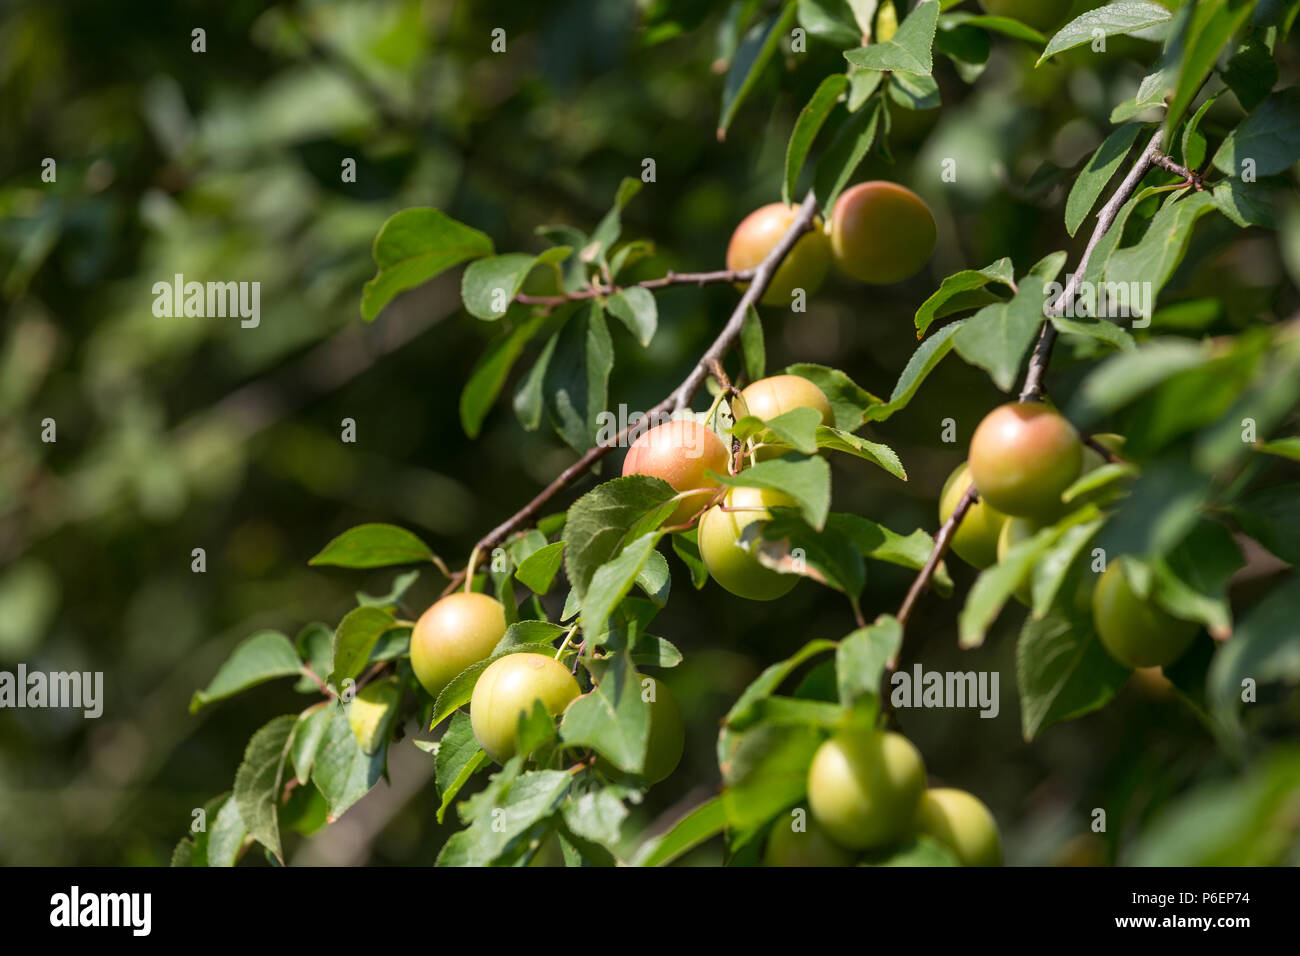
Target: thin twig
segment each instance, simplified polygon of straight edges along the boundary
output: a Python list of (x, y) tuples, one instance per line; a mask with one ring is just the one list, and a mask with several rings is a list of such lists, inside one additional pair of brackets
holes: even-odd
[(720, 270), (698, 273), (677, 273), (670, 271), (664, 276), (634, 283), (628, 286), (606, 285), (594, 285), (588, 288), (552, 296), (540, 296), (521, 293), (515, 296), (515, 301), (525, 305), (546, 306), (556, 306), (569, 302), (609, 296), (630, 288), (657, 289), (679, 285), (703, 286), (708, 284), (749, 282), (754, 276), (756, 269), (739, 270)]
[[(817, 205), (814, 195), (810, 190), (786, 232), (765, 258), (752, 272), (752, 279), (725, 326), (682, 383), (669, 395), (646, 414), (646, 419), (653, 421), (688, 407), (715, 362), (719, 363), (738, 340), (748, 311), (766, 291), (776, 271), (799, 239), (812, 228)], [(621, 446), (629, 433), (643, 424), (639, 421), (629, 423), (612, 441), (592, 447), (559, 475), (520, 510), (482, 537), (475, 546), (475, 552), (486, 553), (513, 534), (531, 525), (549, 501), (584, 475), (614, 448)], [(443, 593), (453, 592), (465, 580), (463, 571), (454, 576)]]

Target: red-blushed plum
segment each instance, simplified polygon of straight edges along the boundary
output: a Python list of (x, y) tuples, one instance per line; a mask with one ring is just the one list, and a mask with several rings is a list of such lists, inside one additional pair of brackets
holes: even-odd
[(886, 846), (904, 839), (913, 833), (920, 799), (925, 789), (925, 769), (921, 755), (912, 743), (897, 733), (872, 730), (852, 730), (839, 733), (822, 743), (814, 755), (808, 774), (808, 798), (812, 815), (837, 843), (853, 849), (864, 850)]
[(997, 866), (1002, 864), (1001, 840), (995, 819), (985, 803), (966, 791), (949, 788), (931, 788), (922, 796), (918, 813), (918, 828), (921, 833), (930, 835), (950, 849), (964, 867)]
[(738, 543), (745, 529), (752, 523), (771, 519), (770, 506), (794, 506), (794, 500), (781, 492), (756, 488), (738, 487), (730, 490), (724, 499), (726, 507), (740, 510), (727, 511), (717, 506), (710, 508), (700, 520), (698, 538), (699, 551), (709, 573), (720, 586), (734, 595), (753, 600), (774, 600), (787, 594), (798, 582), (798, 575), (780, 573), (762, 565), (754, 554)]
[(424, 689), (434, 697), (455, 677), (472, 665), (489, 657), (507, 629), (504, 606), (494, 598), (477, 592), (457, 592), (439, 600), (427, 609), (417, 621), (413, 629), (410, 644), (410, 657), (413, 671)]
[(855, 185), (844, 191), (837, 200), (832, 214), (830, 236), (832, 256), (837, 267), (847, 275), (871, 284), (891, 284), (910, 277), (922, 269), (933, 252), (937, 238), (937, 226), (928, 205), (912, 191), (898, 184), (885, 181), (872, 181)]
[[(767, 421), (801, 407), (811, 408), (821, 416), (821, 425), (834, 426), (834, 414), (827, 396), (815, 383), (801, 376), (783, 374), (758, 380), (742, 390), (739, 401), (733, 402), (732, 412), (738, 418), (748, 415)], [(789, 447), (779, 443), (772, 443), (759, 448), (756, 456), (759, 461), (779, 456), (789, 451)]]
[(1153, 598), (1144, 600), (1135, 593), (1124, 574), (1122, 558), (1112, 559), (1098, 581), (1092, 597), (1093, 619), (1102, 645), (1116, 661), (1130, 668), (1145, 668), (1168, 665), (1178, 659), (1190, 646), (1199, 630), (1197, 623), (1178, 619), (1156, 605)]
[[(790, 307), (793, 293), (797, 287), (811, 297), (821, 286), (829, 269), (830, 258), (829, 245), (822, 228), (815, 227), (800, 238), (777, 270), (760, 301), (762, 305)], [(780, 203), (773, 203), (761, 207), (750, 214), (736, 227), (729, 244), (726, 257), (727, 269), (736, 271), (756, 268), (767, 256), (790, 227), (797, 215), (797, 209)]]
[(1082, 444), (1076, 431), (1065, 418), (1041, 403), (1017, 402), (1001, 406), (988, 414), (977, 427), (971, 441), (968, 460), (972, 477), (981, 496), (991, 506), (1007, 515), (1047, 520), (1063, 510), (1060, 495), (1079, 475), (1082, 465)]
[(707, 503), (719, 486), (716, 479), (709, 477), (709, 472), (719, 475), (727, 474), (731, 454), (721, 438), (703, 423), (678, 419), (650, 429), (634, 441), (625, 458), (622, 472), (624, 476), (637, 474), (660, 478), (679, 493), (696, 492), (683, 497), (674, 511), (666, 521), (667, 525), (684, 524), (693, 518)]
[(519, 653), (502, 657), (492, 663), (480, 674), (471, 698), (470, 711), (472, 729), (481, 746), (493, 760), (503, 764), (517, 752), (519, 718), (533, 710), (536, 701), (540, 701), (552, 716), (562, 713), (569, 703), (581, 693), (578, 683), (566, 667), (547, 654)]

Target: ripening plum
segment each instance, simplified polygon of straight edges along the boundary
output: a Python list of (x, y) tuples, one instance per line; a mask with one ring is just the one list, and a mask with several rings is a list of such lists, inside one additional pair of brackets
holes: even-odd
[[(760, 301), (765, 306), (790, 306), (794, 289), (802, 289), (810, 297), (820, 288), (829, 269), (830, 257), (829, 244), (822, 228), (815, 227), (799, 239), (781, 264)], [(766, 257), (789, 229), (798, 214), (798, 209), (779, 203), (772, 203), (755, 210), (738, 225), (729, 243), (726, 258), (727, 269), (740, 271), (756, 268)]]
[(1092, 597), (1093, 618), (1101, 643), (1116, 661), (1130, 668), (1142, 668), (1168, 665), (1178, 659), (1190, 646), (1200, 629), (1196, 623), (1178, 619), (1159, 607), (1152, 598), (1142, 599), (1133, 590), (1123, 572), (1123, 560), (1118, 558), (1111, 561), (1098, 581)]
[(931, 788), (922, 796), (918, 816), (918, 827), (921, 833), (930, 835), (951, 850), (963, 867), (1000, 866), (1002, 862), (1001, 840), (995, 819), (986, 805), (968, 792), (951, 788)]
[(972, 477), (980, 494), (991, 506), (1008, 515), (1046, 520), (1058, 514), (1062, 508), (1061, 493), (1079, 476), (1083, 461), (1082, 444), (1076, 431), (1066, 419), (1043, 404), (1031, 402), (1017, 402), (1004, 405), (992, 411), (981, 421), (972, 438), (968, 459)]
[(650, 702), (649, 729), (645, 761), (642, 775), (651, 785), (667, 778), (676, 768), (681, 759), (684, 748), (684, 724), (680, 708), (675, 697), (665, 684), (656, 678), (638, 675), (644, 689), (644, 680), (653, 681), (653, 696)]
[(842, 732), (824, 742), (815, 753), (809, 768), (808, 799), (812, 815), (837, 843), (858, 850), (878, 848), (904, 839), (913, 832), (920, 799), (925, 789), (925, 768), (920, 754), (912, 743), (897, 733), (855, 730)]
[(661, 478), (678, 492), (695, 492), (682, 498), (664, 524), (679, 525), (688, 522), (702, 509), (719, 486), (717, 479), (709, 477), (709, 472), (720, 475), (727, 475), (730, 458), (730, 452), (723, 440), (706, 425), (691, 420), (676, 420), (651, 428), (633, 443), (624, 459), (623, 476), (638, 474)]
[[(733, 402), (732, 412), (738, 419), (747, 415), (756, 417), (765, 422), (801, 407), (811, 408), (820, 415), (822, 425), (834, 426), (834, 414), (827, 396), (815, 383), (799, 375), (783, 374), (758, 380), (742, 390), (739, 400)], [(756, 456), (761, 461), (789, 452), (789, 446), (771, 442), (759, 449)]]
[(836, 201), (831, 221), (830, 238), (833, 260), (841, 271), (864, 282), (883, 285), (901, 281), (919, 272), (927, 262), (936, 245), (937, 229), (934, 218), (927, 204), (911, 190), (892, 182), (874, 181), (857, 184), (844, 191)]
[[(950, 546), (955, 553), (974, 568), (983, 569), (996, 562), (999, 535), (1008, 518), (981, 499), (971, 505), (952, 538)], [(943, 487), (940, 499), (939, 519), (941, 524), (950, 518), (970, 485), (969, 466), (964, 462), (950, 474)]]
[(779, 817), (770, 832), (764, 852), (763, 861), (766, 867), (849, 867), (855, 864), (855, 853), (835, 843), (815, 820), (807, 816), (803, 831), (796, 831), (793, 826), (793, 818)]
[(580, 692), (579, 685), (567, 668), (549, 655), (533, 653), (518, 653), (502, 657), (492, 663), (480, 674), (473, 691), (470, 705), (471, 727), (481, 746), (493, 760), (503, 764), (517, 752), (519, 717), (532, 712), (535, 702), (540, 701), (552, 716), (559, 715)]
[(787, 594), (798, 582), (798, 575), (780, 573), (761, 564), (753, 553), (738, 542), (745, 529), (755, 522), (769, 520), (772, 514), (766, 509), (772, 506), (795, 506), (794, 500), (783, 493), (767, 489), (736, 487), (729, 491), (724, 500), (725, 507), (742, 510), (725, 511), (717, 506), (710, 508), (699, 521), (698, 544), (701, 556), (709, 573), (720, 586), (736, 596), (759, 601), (774, 600)]
[(494, 598), (477, 592), (456, 592), (436, 602), (423, 613), (413, 628), (410, 643), (410, 658), (413, 671), (424, 689), (435, 698), (452, 679), (472, 665), (488, 658), (507, 630), (504, 606)]

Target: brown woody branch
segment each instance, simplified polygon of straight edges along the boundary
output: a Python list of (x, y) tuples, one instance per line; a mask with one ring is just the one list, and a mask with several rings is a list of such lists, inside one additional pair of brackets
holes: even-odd
[[(817, 205), (814, 195), (810, 190), (786, 232), (760, 264), (749, 273), (752, 278), (726, 325), (680, 385), (667, 397), (647, 413), (646, 417), (651, 420), (682, 410), (688, 406), (716, 363), (721, 361), (738, 340), (748, 311), (758, 302), (766, 291), (776, 271), (799, 239), (812, 228)], [(630, 432), (642, 424), (632, 422), (608, 443), (594, 446), (567, 468), (520, 510), (482, 537), (474, 547), (473, 553), (485, 554), (515, 533), (531, 525), (551, 499), (577, 481), (614, 448), (622, 445)], [(443, 593), (450, 593), (466, 581), (466, 571), (462, 570), (453, 577)], [(695, 275), (718, 275), (733, 277), (742, 274), (728, 271)]]
[(680, 285), (693, 285), (699, 287), (710, 284), (727, 283), (740, 283), (750, 281), (755, 275), (756, 269), (739, 270), (719, 270), (697, 273), (678, 273), (670, 271), (664, 276), (635, 283), (625, 286), (595, 284), (587, 288), (553, 296), (539, 296), (519, 293), (514, 300), (520, 304), (551, 307), (574, 301), (580, 301), (609, 296), (630, 288), (640, 288), (651, 290)]

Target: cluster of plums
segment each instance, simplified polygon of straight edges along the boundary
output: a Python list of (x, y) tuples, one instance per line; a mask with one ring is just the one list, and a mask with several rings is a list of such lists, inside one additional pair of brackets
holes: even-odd
[[(548, 653), (522, 652), (501, 656), (487, 666), (478, 677), (469, 705), (473, 732), (485, 752), (498, 763), (504, 763), (517, 753), (519, 717), (531, 713), (539, 701), (550, 715), (559, 716), (582, 691), (571, 671)], [(490, 657), (507, 630), (504, 606), (495, 598), (476, 592), (456, 592), (437, 601), (422, 614), (411, 633), (410, 654), (412, 668), (421, 685), (435, 698), (458, 674)], [(677, 702), (668, 688), (655, 678), (642, 678), (653, 682), (653, 693), (643, 695), (649, 698), (650, 716), (646, 757), (642, 776), (651, 784), (669, 776), (680, 761), (684, 743), (683, 721)]]
[[(783, 492), (755, 487), (733, 487), (720, 497), (719, 476), (728, 474), (731, 453), (724, 441), (708, 426), (693, 420), (677, 420), (649, 429), (634, 442), (624, 460), (623, 475), (641, 474), (662, 479), (678, 492), (678, 505), (665, 524), (685, 525), (706, 507), (698, 522), (698, 545), (702, 560), (713, 579), (727, 591), (744, 598), (761, 601), (778, 599), (790, 591), (798, 581), (797, 576), (780, 573), (762, 565), (742, 537), (750, 524), (771, 519), (770, 508), (797, 504)], [(817, 411), (826, 426), (834, 422), (833, 412), (825, 393), (810, 380), (794, 375), (779, 375), (753, 382), (731, 404), (736, 419), (751, 416), (766, 421), (803, 406)], [(783, 453), (789, 449), (776, 443), (757, 446), (753, 457), (759, 460)]]
[[(981, 569), (1005, 558), (1010, 549), (1059, 517), (1064, 508), (1060, 495), (1081, 475), (1105, 463), (1099, 452), (1084, 446), (1075, 430), (1065, 418), (1041, 403), (1019, 402), (1000, 406), (984, 418), (972, 437), (968, 459), (949, 476), (940, 497), (940, 521), (948, 521), (972, 482), (979, 495), (952, 538), (951, 547), (966, 562)], [(1110, 561), (1088, 598), (1086, 591), (1079, 600), (1090, 600), (1094, 623), (1102, 644), (1115, 660), (1131, 669), (1169, 665), (1187, 650), (1198, 632), (1197, 624), (1176, 618), (1132, 590), (1121, 558)], [(1122, 447), (1122, 436), (1102, 434), (1097, 441), (1114, 452)], [(1030, 583), (1027, 576), (1017, 589), (1017, 596), (1028, 604)]]
[(996, 866), (1002, 863), (1001, 841), (996, 823), (987, 806), (968, 792), (950, 788), (927, 788), (923, 758), (912, 743), (897, 733), (874, 730), (844, 730), (822, 743), (813, 757), (808, 772), (807, 793), (810, 815), (802, 830), (780, 817), (769, 834), (763, 861), (770, 866), (854, 866), (860, 855), (892, 848), (919, 834), (935, 838), (964, 866)]
[[(935, 220), (927, 204), (918, 196), (903, 186), (883, 180), (857, 184), (843, 192), (836, 201), (829, 223), (802, 236), (780, 265), (760, 301), (765, 305), (789, 305), (795, 288), (811, 296), (820, 288), (833, 262), (844, 274), (870, 284), (891, 284), (917, 274), (932, 254), (937, 236)], [(773, 202), (754, 211), (735, 229), (726, 254), (727, 268), (738, 271), (755, 268), (765, 259), (796, 218), (796, 208)]]

